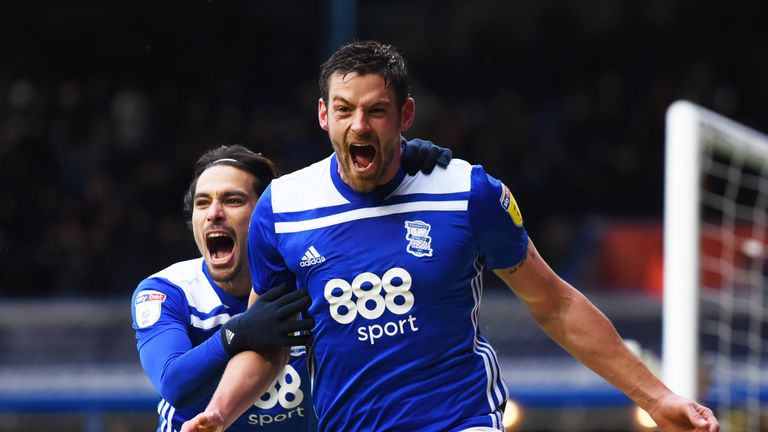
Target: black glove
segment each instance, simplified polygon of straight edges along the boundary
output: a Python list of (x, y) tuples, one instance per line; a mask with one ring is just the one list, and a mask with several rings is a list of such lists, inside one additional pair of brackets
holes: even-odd
[[(221, 327), (221, 338), (225, 349), (230, 356), (246, 350), (258, 351), (267, 350), (272, 348), (305, 345), (310, 344), (311, 336), (308, 332), (315, 324), (314, 320), (310, 318), (295, 320), (290, 319), (301, 311), (305, 312), (311, 304), (311, 299), (305, 289), (295, 291), (293, 283), (281, 283), (267, 291), (249, 308), (244, 312), (232, 318)], [(300, 335), (293, 335), (298, 331), (304, 332)]]
[(406, 142), (405, 149), (403, 153), (402, 162), (403, 167), (408, 175), (415, 175), (420, 171), (426, 174), (430, 174), (436, 165), (446, 168), (452, 158), (452, 150), (438, 146), (429, 141), (418, 139), (414, 139)]

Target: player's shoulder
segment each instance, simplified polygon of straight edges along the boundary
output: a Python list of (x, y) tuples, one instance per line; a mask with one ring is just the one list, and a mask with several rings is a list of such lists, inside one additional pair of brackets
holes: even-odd
[(185, 307), (186, 300), (189, 296), (184, 287), (189, 287), (192, 281), (199, 278), (195, 273), (195, 267), (202, 275), (202, 258), (199, 258), (176, 263), (142, 280), (135, 289), (132, 298), (132, 308), (135, 324), (139, 328), (149, 327), (160, 319), (162, 309), (169, 307)]
[(209, 285), (207, 279), (202, 271), (203, 258), (201, 257), (175, 263), (153, 274), (141, 281), (134, 292), (134, 296), (143, 291), (159, 291), (167, 294), (186, 290), (204, 283)]
[(205, 276), (202, 272), (203, 258), (201, 257), (175, 263), (157, 272), (148, 278), (161, 278), (166, 279), (172, 282), (178, 282), (182, 283), (198, 279)]
[(176, 263), (156, 273), (145, 279), (139, 284), (134, 293), (136, 301), (143, 296), (159, 292), (198, 310), (202, 312), (208, 312), (220, 306), (223, 302), (203, 270), (205, 260), (201, 257)]
[(292, 212), (308, 210), (344, 204), (350, 202), (340, 194), (334, 185), (330, 174), (332, 161), (336, 154), (332, 154), (324, 159), (296, 171), (273, 180), (271, 184), (271, 205), (274, 213)]
[[(457, 173), (460, 172), (465, 172), (472, 169), (473, 167), (477, 166), (465, 160), (458, 158), (453, 158), (448, 165), (444, 171)], [(438, 170), (436, 169), (433, 173)]]
[(398, 188), (394, 191), (393, 195), (428, 194), (451, 194), (467, 192), (471, 191), (472, 175), (475, 166), (464, 160), (453, 158), (446, 168), (437, 167), (428, 175), (420, 172), (413, 176), (406, 176)]
[(273, 188), (277, 185), (284, 187), (295, 182), (308, 177), (310, 178), (323, 173), (330, 169), (331, 159), (335, 155), (331, 153), (331, 155), (321, 160), (311, 164), (305, 167), (279, 177), (272, 181)]
[(399, 195), (418, 194), (425, 194), (442, 195), (446, 199), (453, 199), (463, 196), (472, 201), (497, 201), (501, 193), (509, 191), (500, 180), (487, 173), (484, 167), (479, 164), (473, 164), (461, 159), (452, 159), (450, 163), (445, 169), (437, 168), (429, 175), (419, 173), (414, 176), (407, 176), (403, 183), (395, 193)]

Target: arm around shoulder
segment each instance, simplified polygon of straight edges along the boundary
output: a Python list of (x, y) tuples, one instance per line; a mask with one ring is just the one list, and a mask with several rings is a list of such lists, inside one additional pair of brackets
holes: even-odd
[(133, 324), (138, 342), (137, 346), (142, 367), (160, 395), (175, 407), (180, 408), (199, 401), (208, 394), (210, 387), (215, 384), (225, 367), (228, 357), (222, 348), (218, 336), (210, 338), (199, 345), (193, 346), (186, 323), (189, 318), (183, 296), (178, 289), (159, 279), (150, 278), (142, 281), (134, 293), (132, 306)]

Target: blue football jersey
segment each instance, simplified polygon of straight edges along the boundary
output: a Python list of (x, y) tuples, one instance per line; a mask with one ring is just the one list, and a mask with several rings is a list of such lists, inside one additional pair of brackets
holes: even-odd
[(528, 240), (517, 205), (507, 187), (477, 167), (455, 158), (446, 169), (437, 169), (430, 175), (405, 176), (402, 169), (392, 181), (369, 194), (359, 194), (339, 179), (335, 155), (272, 182), (259, 201), (250, 222), (249, 257), (255, 292), (262, 293), (277, 280), (295, 274), (299, 288), (307, 288), (313, 300), (309, 311), (316, 321), (310, 360), (313, 397), (321, 431), (403, 431), (451, 431), (480, 426), (502, 429), (500, 407), (506, 400), (507, 392), (493, 347), (480, 335), (478, 324), (483, 268), (507, 268), (520, 262), (525, 256)]
[[(159, 421), (157, 432), (179, 431), (183, 422), (204, 411), (217, 385), (229, 358), (220, 340), (219, 329), (230, 318), (244, 311), (247, 306), (247, 297), (237, 298), (220, 289), (211, 278), (203, 259), (199, 258), (177, 263), (143, 280), (134, 292), (132, 304), (133, 327), (136, 333), (138, 349), (142, 365), (161, 397), (158, 407)], [(311, 405), (306, 350), (302, 347), (294, 347), (288, 365), (262, 398), (233, 424), (227, 431), (311, 432), (316, 430), (316, 418)]]

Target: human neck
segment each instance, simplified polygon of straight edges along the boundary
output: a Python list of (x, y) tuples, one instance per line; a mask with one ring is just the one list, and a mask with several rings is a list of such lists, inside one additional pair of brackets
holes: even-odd
[(216, 281), (217, 285), (223, 290), (234, 297), (243, 297), (249, 295), (251, 290), (251, 283), (250, 276), (244, 272), (240, 272), (234, 279), (224, 282)]

